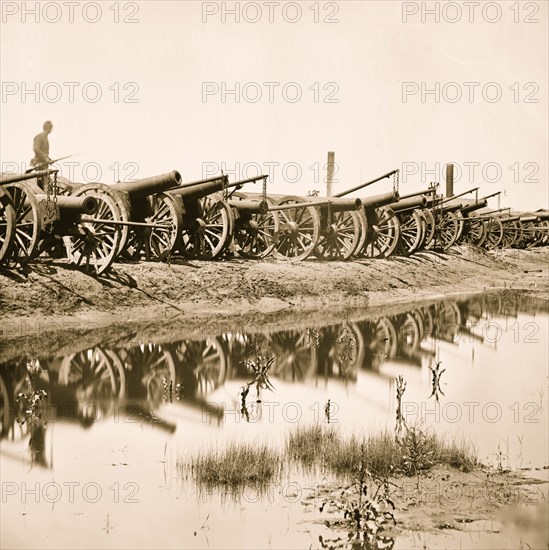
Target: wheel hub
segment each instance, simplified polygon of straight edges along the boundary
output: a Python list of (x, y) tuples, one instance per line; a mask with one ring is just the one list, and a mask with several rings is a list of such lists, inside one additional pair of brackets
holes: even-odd
[(298, 226), (296, 222), (292, 221), (286, 223), (282, 229), (282, 232), (288, 235), (293, 236), (297, 236), (299, 231), (298, 230)]

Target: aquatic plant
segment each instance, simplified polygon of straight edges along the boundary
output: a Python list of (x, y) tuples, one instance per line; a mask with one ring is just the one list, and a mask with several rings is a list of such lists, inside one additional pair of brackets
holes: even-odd
[(307, 328), (306, 333), (307, 349), (318, 349), (320, 344), (320, 336), (318, 328)]
[(266, 390), (273, 391), (274, 389), (268, 377), (268, 371), (274, 363), (277, 358), (269, 358), (258, 356), (256, 360), (247, 360), (243, 361), (247, 368), (253, 372), (253, 376), (252, 380), (242, 387), (240, 394), (241, 400), (241, 413), (249, 423), (250, 417), (247, 400), (248, 395), (251, 387), (256, 386), (256, 403), (261, 403), (261, 390)]
[(428, 367), (431, 373), (431, 381), (432, 391), (429, 397), (430, 398), (434, 396), (437, 403), (439, 402), (439, 397), (440, 395), (444, 396), (445, 395), (440, 386), (440, 380), (442, 375), (446, 369), (440, 370), (441, 361), (438, 361), (434, 368), (429, 365)]
[(341, 477), (349, 478), (358, 476), (362, 467), (378, 477), (384, 477), (398, 474), (410, 476), (427, 471), (435, 465), (440, 464), (464, 471), (471, 471), (478, 463), (474, 453), (466, 444), (455, 441), (449, 443), (419, 426), (407, 428), (405, 434), (399, 438), (387, 430), (374, 434), (344, 438), (331, 426), (312, 425), (307, 427), (301, 427), (288, 435), (286, 442), (286, 453), (289, 459), (308, 468), (320, 466), (326, 470)]
[(237, 490), (250, 486), (260, 489), (265, 488), (280, 470), (281, 460), (279, 454), (264, 444), (237, 443), (233, 441), (227, 448), (202, 451), (192, 458), (190, 462), (190, 468), (193, 478), (200, 487), (208, 489), (222, 487)]
[(396, 419), (395, 432), (397, 436), (401, 435), (403, 430), (406, 426), (406, 422), (402, 413), (402, 398), (404, 393), (406, 389), (406, 383), (402, 375), (399, 375), (396, 379), (396, 397), (397, 401), (396, 414)]
[(322, 548), (350, 547), (370, 550), (393, 547), (395, 538), (391, 536), (390, 529), (396, 525), (396, 520), (394, 515), (395, 505), (390, 497), (389, 482), (387, 478), (378, 478), (367, 469), (365, 461), (366, 453), (366, 443), (362, 440), (360, 456), (360, 462), (356, 479), (350, 484), (337, 489), (326, 495), (318, 509), (322, 511), (341, 513), (343, 519), (334, 521), (325, 521), (328, 527), (346, 528), (348, 531), (347, 538), (339, 537), (328, 539), (318, 536)]
[(321, 425), (315, 424), (315, 425), (304, 427), (300, 426), (288, 435), (285, 448), (288, 458), (308, 468), (318, 464), (324, 464), (326, 457), (326, 453), (330, 453), (333, 449), (339, 445), (341, 438), (333, 428), (326, 428)]
[(164, 404), (173, 402), (174, 396), (176, 400), (181, 400), (183, 397), (183, 385), (179, 383), (174, 386), (173, 380), (168, 381), (163, 375), (162, 379), (163, 389), (163, 397), (162, 399)]

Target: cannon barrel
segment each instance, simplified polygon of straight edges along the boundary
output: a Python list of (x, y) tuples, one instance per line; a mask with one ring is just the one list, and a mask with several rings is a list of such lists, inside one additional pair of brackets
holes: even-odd
[(487, 202), (486, 198), (478, 199), (480, 200), (476, 203), (470, 204), (465, 204), (461, 210), (462, 214), (466, 215), (470, 213), (483, 208), (487, 206)]
[(266, 214), (269, 210), (269, 205), (267, 201), (262, 200), (246, 199), (242, 200), (232, 199), (228, 199), (228, 205), (236, 209), (240, 212), (254, 214)]
[(192, 185), (184, 185), (174, 189), (169, 190), (170, 194), (179, 196), (185, 199), (197, 200), (211, 194), (230, 188), (241, 187), (245, 184), (251, 182), (255, 182), (268, 177), (267, 175), (263, 175), (245, 179), (230, 183), (228, 181), (228, 176), (224, 175), (216, 178), (213, 178), (203, 183), (199, 182)]
[(442, 203), (444, 204), (455, 200), (456, 199), (473, 192), (478, 190), (479, 188), (480, 187), (476, 187), (471, 189), (450, 197), (443, 198)]
[(397, 212), (412, 209), (424, 208), (427, 204), (427, 197), (424, 195), (417, 197), (413, 197), (407, 198), (403, 200), (402, 199), (396, 202), (388, 204), (388, 205), (393, 211)]
[(531, 215), (520, 215), (519, 218), (521, 222), (535, 222), (539, 221), (539, 218), (537, 216)]
[(535, 215), (541, 221), (545, 221), (549, 220), (549, 212), (536, 212), (531, 215)]
[(482, 197), (486, 200), (493, 197), (501, 194), (503, 192), (499, 191), (498, 191), (484, 197)]
[(488, 219), (496, 217), (501, 220), (501, 216), (494, 216), (494, 214), (502, 213), (503, 212), (508, 211), (511, 209), (508, 207), (504, 208), (502, 208), (495, 210), (480, 213), (480, 215), (475, 216), (475, 220)]
[[(98, 202), (96, 198), (92, 196), (70, 196), (60, 195), (56, 197), (56, 203), (61, 212), (66, 211), (78, 212), (87, 215), (94, 215), (98, 210)], [(35, 194), (37, 201), (47, 201), (47, 194)]]
[(464, 205), (461, 203), (455, 203), (451, 204), (447, 204), (437, 208), (437, 210), (441, 210), (443, 213), (456, 212), (463, 209)]
[(228, 176), (224, 175), (216, 175), (218, 176), (214, 176), (200, 180), (198, 180), (181, 184), (181, 187), (191, 187), (191, 186), (203, 184), (219, 180), (224, 180), (228, 181)]
[[(354, 210), (359, 210), (362, 206), (362, 200), (359, 198), (355, 198), (351, 199), (334, 197), (323, 197), (312, 195), (314, 196), (299, 196), (298, 198), (302, 200), (306, 203), (310, 203), (308, 206), (313, 206), (327, 209), (329, 205), (331, 212), (338, 212)], [(289, 197), (288, 195), (276, 194), (269, 194), (269, 197), (276, 200)], [(297, 203), (297, 205), (283, 205), (280, 209), (277, 205), (276, 210), (280, 210), (299, 207), (301, 203)], [(262, 195), (255, 193), (247, 193), (245, 197), (250, 198), (259, 199)], [(269, 210), (273, 210), (276, 208), (269, 204)], [(306, 204), (302, 204), (301, 206), (307, 206)]]
[(129, 182), (121, 182), (111, 185), (112, 188), (118, 191), (126, 192), (132, 195), (139, 196), (147, 196), (180, 186), (182, 181), (181, 175), (178, 171), (174, 170), (168, 173), (160, 175)]
[(521, 220), (521, 217), (517, 215), (517, 216), (500, 217), (496, 218), (502, 223), (507, 223)]
[(5, 185), (9, 184), (23, 181), (33, 179), (51, 174), (57, 173), (59, 170), (41, 170), (26, 174), (17, 174), (5, 176), (1, 176), (0, 185)]
[(243, 185), (247, 183), (256, 182), (262, 179), (266, 179), (270, 176), (264, 174), (262, 175), (248, 178), (234, 182), (234, 184)]
[(334, 197), (342, 197), (349, 194), (362, 189), (366, 187), (383, 179), (387, 178), (391, 176), (400, 170), (396, 169), (374, 179), (342, 192), (335, 194)]
[(366, 210), (388, 205), (395, 202), (399, 200), (399, 195), (397, 191), (391, 191), (391, 192), (375, 195), (371, 197), (363, 198), (361, 200), (363, 206)]
[(430, 188), (400, 196), (400, 201), (411, 198), (416, 197), (423, 195), (431, 195), (436, 190), (432, 188)]
[(362, 206), (362, 200), (359, 198), (350, 199), (334, 197), (305, 196), (307, 197), (302, 197), (308, 202), (312, 202), (316, 203), (320, 201), (326, 201), (325, 204), (320, 204), (320, 208), (327, 209), (329, 207), (332, 212), (339, 212), (356, 210), (360, 210)]

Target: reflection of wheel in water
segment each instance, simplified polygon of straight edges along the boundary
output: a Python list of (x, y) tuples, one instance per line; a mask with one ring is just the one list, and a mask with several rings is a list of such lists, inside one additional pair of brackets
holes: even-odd
[(0, 428), (0, 440), (6, 437), (12, 425), (13, 417), (12, 410), (13, 412), (13, 404), (11, 401), (9, 392), (4, 377), (5, 374), (4, 369), (0, 374), (0, 421), (1, 419)]
[(489, 314), (493, 315), (497, 315), (502, 313), (502, 303), (500, 295), (495, 294), (493, 295), (489, 295), (485, 297), (485, 304), (486, 310)]
[(392, 322), (389, 318), (385, 317), (380, 319), (376, 322), (375, 331), (377, 338), (377, 349), (380, 356), (380, 366), (384, 361), (384, 359), (393, 359), (396, 355), (398, 342), (396, 330)]
[[(146, 389), (146, 396), (149, 403), (156, 407), (162, 401), (164, 384), (172, 381), (175, 386), (176, 373), (174, 359), (169, 351), (164, 346), (151, 343), (147, 343), (120, 351), (120, 364), (124, 361), (128, 364), (132, 372), (138, 373), (137, 380), (133, 380), (134, 384), (142, 384)], [(130, 398), (136, 398), (132, 391)]]
[(401, 352), (405, 355), (410, 355), (413, 351), (417, 350), (422, 340), (421, 329), (417, 317), (411, 312), (405, 314), (403, 321), (399, 328), (398, 339)]
[(268, 335), (268, 346), (271, 351), (270, 355), (276, 359), (271, 368), (270, 373), (275, 376), (284, 380), (293, 381), (298, 381), (306, 379), (314, 372), (316, 353), (314, 346), (311, 346), (305, 330), (301, 331), (290, 331), (280, 332)]
[(358, 326), (352, 322), (347, 322), (340, 328), (339, 335), (333, 349), (334, 354), (335, 365), (339, 367), (340, 373), (346, 375), (357, 371), (361, 366), (364, 360), (365, 348), (363, 336)]
[(197, 383), (197, 391), (199, 395), (204, 395), (214, 390), (223, 384), (226, 378), (227, 370), (227, 361), (223, 347), (219, 341), (215, 338), (209, 338), (203, 341), (184, 341), (179, 343), (176, 348), (176, 355), (178, 363), (182, 365), (184, 369), (191, 369)]
[(425, 324), (424, 313), (423, 309), (413, 309), (410, 313), (414, 318), (417, 322), (418, 327), (419, 331), (419, 336), (420, 342), (424, 340), (425, 336)]
[(58, 382), (63, 385), (78, 385), (84, 390), (86, 398), (103, 399), (110, 399), (118, 396), (125, 385), (124, 378), (124, 371), (120, 362), (117, 362), (102, 349), (98, 347), (83, 351), (64, 357), (60, 366)]
[(453, 302), (446, 301), (440, 303), (435, 306), (435, 325), (436, 335), (446, 341), (450, 342), (454, 342), (458, 333), (461, 322), (461, 316), (458, 306)]
[(467, 302), (466, 307), (467, 315), (468, 319), (465, 321), (472, 319), (478, 322), (482, 318), (484, 314), (483, 299), (481, 298), (476, 298)]
[(421, 340), (423, 341), (424, 339), (432, 334), (433, 330), (434, 323), (432, 314), (431, 307), (424, 307), (418, 310), (414, 310), (415, 315), (420, 323), (421, 329)]

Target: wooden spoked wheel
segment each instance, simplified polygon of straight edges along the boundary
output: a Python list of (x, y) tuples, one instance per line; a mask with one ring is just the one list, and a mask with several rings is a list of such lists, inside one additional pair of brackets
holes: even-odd
[(231, 241), (234, 229), (234, 216), (230, 207), (224, 200), (212, 195), (195, 201), (191, 211), (185, 204), (185, 213), (183, 219), (183, 228), (181, 232), (181, 242), (180, 247), (183, 255), (190, 258), (207, 260), (216, 259), (224, 253)]
[(14, 263), (21, 264), (26, 264), (37, 255), (38, 248), (42, 227), (42, 217), (39, 203), (34, 193), (28, 186), (23, 183), (13, 183), (4, 187), (5, 191), (11, 196), (11, 203), (15, 216), (15, 232), (11, 254), (11, 259)]
[(128, 228), (118, 225), (121, 217), (120, 210), (115, 198), (116, 193), (111, 190), (104, 190), (106, 186), (91, 184), (76, 193), (80, 195), (92, 196), (98, 201), (98, 211), (91, 216), (85, 216), (77, 231), (63, 239), (65, 243), (68, 260), (91, 274), (100, 275), (108, 270), (117, 257), (123, 231)]
[(399, 221), (395, 213), (391, 208), (385, 206), (366, 211), (366, 215), (368, 224), (368, 235), (365, 246), (363, 250), (364, 255), (371, 258), (385, 258), (394, 253), (399, 242), (401, 230)]
[(479, 216), (473, 212), (468, 214), (468, 217), (465, 223), (464, 236), (464, 241), (469, 244), (476, 246), (483, 246), (487, 236), (487, 229), (482, 219), (475, 219)]
[(521, 239), (522, 235), (522, 225), (520, 220), (514, 220), (503, 223), (503, 236), (500, 247), (505, 248), (510, 248), (514, 246)]
[(361, 224), (358, 212), (354, 211), (345, 211), (332, 213), (328, 221), (328, 211), (322, 208), (321, 217), (321, 224), (322, 228), (320, 238), (316, 248), (316, 253), (321, 259), (338, 260), (346, 260), (350, 258), (356, 249), (361, 237)]
[(368, 235), (368, 221), (363, 208), (355, 212), (357, 216), (359, 224), (359, 229), (360, 233), (358, 242), (354, 252), (353, 253), (353, 257), (359, 257), (363, 253), (365, 245), (367, 241)]
[(307, 202), (303, 198), (291, 196), (281, 198), (278, 202), (279, 206), (288, 205), (287, 209), (279, 210), (280, 222), (280, 226), (273, 252), (273, 256), (278, 259), (288, 260), (292, 261), (303, 260), (310, 256), (317, 246), (320, 236), (320, 217), (318, 212), (314, 206), (307, 206)]
[(436, 224), (434, 248), (438, 248), (446, 251), (455, 243), (459, 235), (461, 224), (462, 223), (453, 212), (434, 212), (435, 220)]
[(521, 221), (522, 229), (522, 234), (521, 238), (517, 241), (517, 246), (521, 248), (533, 248), (539, 241), (541, 237), (541, 232), (539, 231), (536, 223), (532, 221)]
[(180, 205), (171, 195), (164, 193), (159, 193), (147, 198), (150, 215), (145, 218), (144, 223), (150, 224), (150, 227), (133, 227), (130, 232), (127, 245), (123, 253), (128, 257), (135, 260), (167, 260), (179, 246), (179, 240), (183, 224), (182, 220), (183, 214)]
[(15, 211), (12, 205), (10, 195), (0, 186), (0, 265), (3, 265), (9, 258), (13, 249), (15, 234)]
[(424, 218), (426, 223), (425, 228), (425, 232), (424, 241), (421, 248), (429, 248), (433, 244), (435, 233), (436, 228), (435, 217), (430, 209), (422, 209), (420, 211)]
[[(263, 258), (271, 254), (274, 249), (277, 236), (280, 229), (280, 218), (278, 212), (274, 211), (268, 211), (263, 213), (257, 212), (251, 212), (239, 211), (235, 216), (235, 226), (234, 230), (233, 241), (239, 254), (243, 257), (248, 258)], [(236, 192), (231, 195), (232, 200), (246, 200), (248, 197), (244, 194)], [(274, 200), (267, 198), (267, 202), (274, 203)]]
[(407, 256), (418, 250), (421, 246), (424, 240), (424, 225), (423, 218), (418, 211), (414, 210), (415, 211), (399, 213), (398, 215), (401, 231), (399, 242), (396, 251), (402, 255)]
[(502, 223), (499, 219), (494, 217), (483, 222), (485, 224), (487, 232), (487, 236), (484, 243), (484, 247), (490, 250), (495, 249), (499, 247), (503, 239), (504, 228)]

